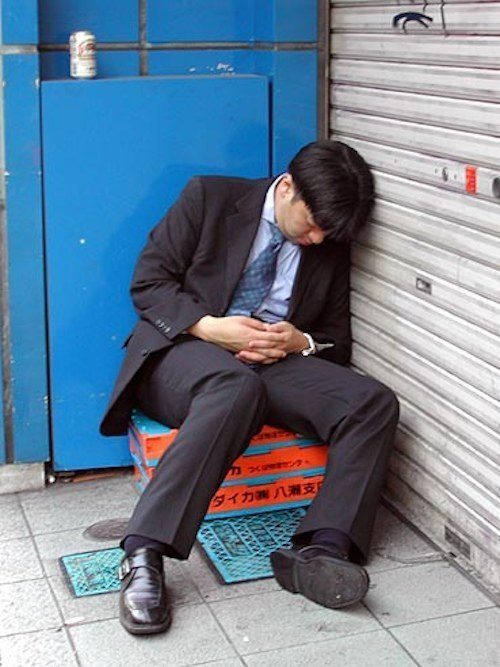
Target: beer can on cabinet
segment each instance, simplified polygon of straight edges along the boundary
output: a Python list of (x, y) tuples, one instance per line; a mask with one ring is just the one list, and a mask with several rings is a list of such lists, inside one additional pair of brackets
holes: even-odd
[(96, 40), (94, 35), (89, 31), (76, 31), (71, 34), (69, 42), (70, 50), (70, 75), (74, 78), (93, 78), (96, 74)]

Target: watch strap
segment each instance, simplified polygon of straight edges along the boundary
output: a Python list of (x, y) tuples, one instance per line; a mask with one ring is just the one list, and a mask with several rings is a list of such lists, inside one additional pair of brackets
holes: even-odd
[(301, 353), (304, 356), (308, 356), (312, 354), (315, 354), (316, 350), (316, 345), (311, 335), (307, 333), (303, 332), (302, 332), (305, 338), (307, 339), (308, 343), (308, 347), (302, 350)]

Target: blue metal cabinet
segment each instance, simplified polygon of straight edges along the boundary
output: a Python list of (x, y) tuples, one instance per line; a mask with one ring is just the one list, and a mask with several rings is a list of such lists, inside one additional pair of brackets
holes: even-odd
[(192, 174), (220, 173), (255, 177), (269, 175), (269, 97), (267, 76), (168, 76), (84, 81), (54, 81), (42, 83), (43, 153), (50, 371), (54, 468), (58, 470), (127, 465), (130, 459), (125, 438), (101, 438), (97, 429), (122, 357), (121, 343), (135, 320), (128, 293), (133, 266), (148, 233)]

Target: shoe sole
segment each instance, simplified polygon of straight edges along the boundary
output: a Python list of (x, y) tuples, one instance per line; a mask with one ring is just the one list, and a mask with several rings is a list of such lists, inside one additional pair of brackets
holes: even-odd
[(369, 576), (363, 568), (351, 562), (327, 556), (319, 556), (308, 560), (297, 554), (291, 555), (289, 550), (279, 550), (272, 553), (270, 557), (274, 575), (281, 587), (290, 592), (301, 594), (307, 598), (323, 606), (334, 609), (346, 607), (361, 601), (364, 597), (369, 587)]
[(119, 619), (121, 624), (130, 634), (137, 635), (141, 635), (158, 634), (166, 631), (170, 627), (172, 620), (171, 614), (169, 614), (165, 621), (160, 624), (152, 625), (134, 624), (127, 621), (123, 618), (121, 613)]

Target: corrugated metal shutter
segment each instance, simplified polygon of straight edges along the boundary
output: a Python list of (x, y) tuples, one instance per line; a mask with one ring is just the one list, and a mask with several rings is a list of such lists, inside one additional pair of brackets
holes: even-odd
[[(455, 1), (423, 3), (375, 2), (368, 0), (346, 0), (331, 3), (331, 134), (358, 149), (375, 170), (378, 198), (373, 222), (353, 251), (352, 298), (355, 367), (386, 382), (398, 392), (402, 407), (401, 422), (387, 486), (388, 497), (414, 523), (494, 587), (500, 588), (500, 427), (500, 49), (500, 3)], [(402, 30), (403, 17), (393, 27), (393, 17), (406, 12), (422, 12), (434, 20), (422, 19), (429, 27), (410, 20)]]

